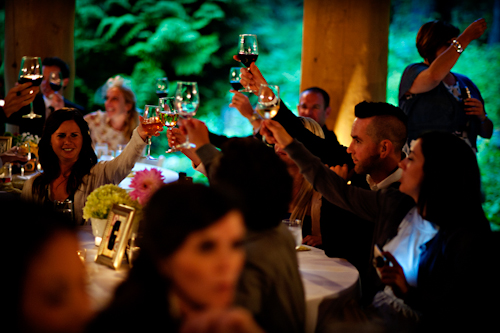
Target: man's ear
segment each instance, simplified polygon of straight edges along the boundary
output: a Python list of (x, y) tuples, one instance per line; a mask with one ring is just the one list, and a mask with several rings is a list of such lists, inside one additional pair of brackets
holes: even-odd
[(331, 107), (329, 105), (325, 110), (325, 119), (328, 119), (330, 115), (331, 111)]
[(63, 87), (66, 87), (67, 86), (69, 82), (69, 78), (64, 78), (63, 81)]
[(393, 144), (390, 140), (384, 139), (386, 140), (382, 140), (379, 144), (379, 153), (381, 158), (384, 158), (391, 154), (393, 150)]

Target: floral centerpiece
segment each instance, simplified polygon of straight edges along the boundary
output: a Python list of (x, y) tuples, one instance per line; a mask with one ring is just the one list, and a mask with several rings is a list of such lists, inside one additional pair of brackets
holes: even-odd
[(92, 221), (92, 227), (96, 241), (96, 245), (101, 242), (98, 239), (104, 231), (106, 220), (113, 204), (123, 204), (135, 208), (134, 223), (134, 230), (137, 230), (138, 224), (142, 217), (142, 208), (147, 202), (153, 193), (164, 184), (163, 181), (164, 178), (157, 169), (153, 168), (149, 170), (137, 171), (131, 183), (132, 190), (129, 194), (125, 189), (113, 184), (109, 184), (101, 186), (93, 191), (87, 198), (83, 211), (83, 218)]
[(38, 146), (40, 139), (37, 135), (33, 135), (28, 132), (26, 132), (21, 134), (13, 136), (13, 145), (16, 146), (20, 147), (24, 145), (25, 144), (29, 144), (30, 149), (29, 153), (30, 151), (33, 154), (38, 158)]

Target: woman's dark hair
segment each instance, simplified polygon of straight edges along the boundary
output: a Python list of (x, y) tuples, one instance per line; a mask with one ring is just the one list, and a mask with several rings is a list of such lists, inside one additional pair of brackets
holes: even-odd
[(0, 199), (0, 209), (2, 216), (3, 232), (5, 236), (3, 240), (5, 248), (13, 252), (4, 256), (2, 264), (8, 271), (2, 274), (1, 282), (3, 286), (7, 286), (4, 293), (4, 301), (10, 305), (4, 311), (5, 317), (15, 324), (14, 332), (18, 332), (23, 320), (22, 311), (22, 297), (26, 275), (32, 262), (40, 251), (50, 240), (53, 236), (60, 232), (75, 233), (74, 224), (63, 216), (30, 202), (26, 202), (16, 197), (2, 197)]
[(446, 22), (438, 20), (428, 22), (421, 26), (416, 39), (416, 45), (419, 53), (422, 58), (428, 60), (430, 64), (436, 59), (436, 53), (441, 47), (450, 45), (450, 40), (455, 37), (459, 37), (460, 30), (454, 26)]
[(174, 183), (164, 186), (154, 193), (144, 210), (142, 250), (153, 256), (163, 258), (167, 257), (177, 250), (185, 240), (192, 232), (204, 229), (216, 222), (230, 211), (237, 208), (234, 202), (217, 189), (200, 184), (189, 184)]
[(424, 175), (419, 194), (418, 205), (420, 211), (426, 219), (444, 228), (452, 229), (468, 225), (475, 225), (481, 228), (485, 226), (489, 227), (489, 223), (486, 218), (481, 203), (481, 190), (480, 173), (475, 154), (465, 141), (452, 134), (443, 132), (428, 132), (420, 136), (422, 153), (424, 158), (423, 171)]
[(285, 164), (272, 149), (259, 140), (252, 138), (233, 138), (225, 143), (222, 147), (222, 154), (211, 179), (212, 183), (222, 187), (241, 202), (247, 228), (256, 231), (274, 228), (281, 223), (281, 219), (287, 212), (292, 196), (292, 179), (288, 172)]
[(82, 114), (76, 108), (63, 108), (53, 112), (48, 118), (45, 124), (43, 134), (39, 144), (39, 157), (41, 165), (44, 171), (41, 176), (37, 177), (34, 181), (33, 188), (34, 192), (43, 197), (45, 187), (52, 181), (58, 177), (60, 173), (59, 159), (55, 153), (51, 144), (51, 136), (60, 127), (63, 122), (73, 120), (80, 128), (83, 140), (80, 154), (77, 161), (73, 167), (69, 176), (66, 189), (69, 194), (74, 194), (83, 181), (83, 177), (90, 173), (90, 169), (97, 163), (97, 157), (92, 146), (92, 141), (90, 136), (88, 124), (84, 119)]

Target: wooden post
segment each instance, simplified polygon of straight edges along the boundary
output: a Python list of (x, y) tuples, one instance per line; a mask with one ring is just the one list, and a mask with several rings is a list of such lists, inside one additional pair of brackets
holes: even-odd
[(364, 100), (378, 102), (386, 102), (386, 87), (390, 0), (358, 0), (354, 1), (336, 0), (304, 0), (304, 12), (301, 91), (309, 87), (316, 86), (324, 89), (329, 93), (331, 100), (332, 113), (327, 121), (327, 126), (334, 129), (340, 142), (346, 146), (351, 142), (350, 132), (354, 117), (354, 106)]
[(6, 92), (16, 84), (22, 56), (38, 56), (42, 58), (56, 56), (65, 61), (70, 67), (70, 82), (64, 93), (66, 98), (72, 101), (74, 90), (75, 63), (74, 56), (74, 34), (75, 0), (6, 0), (5, 7), (5, 51), (4, 55), (5, 81)]

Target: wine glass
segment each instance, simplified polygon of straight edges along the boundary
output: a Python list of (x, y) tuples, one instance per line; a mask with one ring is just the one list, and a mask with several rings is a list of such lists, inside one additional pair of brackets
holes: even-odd
[(233, 89), (239, 91), (243, 91), (244, 88), (240, 82), (241, 78), (241, 74), (240, 67), (231, 67), (229, 77), (229, 81)]
[(150, 155), (151, 143), (151, 138), (157, 131), (161, 129), (162, 123), (160, 117), (160, 107), (156, 105), (145, 105), (143, 117), (142, 124), (143, 129), (147, 132), (148, 138), (148, 152), (146, 158), (149, 160), (157, 160)]
[(61, 89), (63, 85), (63, 81), (62, 74), (61, 72), (53, 71), (55, 72), (51, 72), (49, 78), (49, 84), (51, 89), (56, 93)]
[[(22, 59), (20, 70), (18, 78), (18, 82), (21, 84), (28, 82), (32, 82), (32, 86), (39, 86), (43, 80), (42, 63), (41, 58), (37, 57), (23, 56)], [(41, 115), (35, 114), (33, 108), (33, 101), (30, 104), (30, 113), (22, 116), (24, 118), (28, 118), (32, 119), (41, 117)]]
[[(177, 124), (178, 119), (179, 115), (178, 111), (174, 107), (174, 97), (164, 97), (160, 99), (160, 107), (161, 117), (163, 125), (170, 129), (174, 128)], [(166, 151), (166, 153), (176, 152), (180, 150), (173, 147)]]
[[(258, 57), (258, 49), (257, 36), (254, 34), (239, 34), (239, 47), (238, 56), (242, 64), (246, 67), (250, 67), (251, 63), (256, 61)], [(246, 87), (243, 91), (248, 92), (253, 92), (250, 87)]]
[[(178, 81), (177, 86), (174, 103), (175, 108), (179, 114), (183, 118), (188, 119), (195, 115), (197, 111), (199, 104), (199, 95), (198, 86), (196, 82), (190, 82)], [(195, 148), (196, 146), (190, 142), (187, 133), (186, 135), (186, 141), (183, 143), (174, 147), (175, 149), (190, 148)]]
[(160, 78), (156, 79), (156, 93), (159, 99), (160, 98), (167, 97), (169, 89), (169, 82), (167, 77), (162, 77), (164, 78)]
[(278, 112), (280, 105), (279, 86), (275, 85), (261, 84), (259, 89), (257, 105), (256, 106), (256, 112), (264, 119), (272, 119)]

